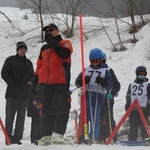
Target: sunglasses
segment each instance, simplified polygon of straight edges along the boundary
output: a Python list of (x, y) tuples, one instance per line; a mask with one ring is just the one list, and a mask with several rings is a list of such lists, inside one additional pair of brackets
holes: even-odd
[(53, 28), (50, 28), (52, 29), (49, 29), (45, 31), (46, 33), (51, 32), (52, 32), (57, 29)]

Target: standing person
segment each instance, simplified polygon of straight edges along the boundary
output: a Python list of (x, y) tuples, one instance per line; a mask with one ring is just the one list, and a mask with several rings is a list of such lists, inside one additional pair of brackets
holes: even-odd
[[(30, 117), (31, 117), (31, 130), (30, 137), (31, 143), (33, 143), (37, 145), (37, 140), (40, 139), (39, 129), (40, 121), (40, 117), (39, 112), (40, 114), (40, 108), (38, 104), (38, 76), (36, 75), (35, 74), (31, 80), (30, 87), (30, 97), (27, 109), (27, 116)], [(37, 101), (34, 101), (35, 100)], [(34, 105), (35, 104), (37, 105)]]
[[(126, 101), (125, 110), (129, 110), (128, 109), (132, 103), (133, 103), (135, 99), (137, 99), (144, 115), (147, 121), (148, 121), (148, 117), (150, 110), (150, 83), (148, 83), (148, 78), (146, 78), (147, 74), (147, 71), (145, 67), (143, 66), (138, 66), (135, 71), (136, 77), (136, 79), (131, 83), (129, 85), (126, 96)], [(140, 127), (141, 132), (142, 140), (146, 140), (144, 139), (148, 137), (148, 136), (142, 121), (138, 111), (136, 107), (132, 110), (132, 111), (130, 115), (129, 122), (130, 130), (129, 128), (128, 140), (131, 141), (136, 141), (138, 137), (138, 127)]]
[(39, 102), (42, 107), (41, 110), (42, 114), (40, 126), (40, 132), (41, 130), (40, 136), (42, 137), (38, 142), (39, 145), (47, 145), (51, 143), (62, 143), (64, 142), (64, 138), (63, 136), (65, 133), (69, 116), (70, 106), (70, 91), (69, 93), (70, 79), (71, 57), (73, 50), (71, 42), (68, 40), (62, 39), (61, 35), (59, 34), (59, 30), (57, 26), (52, 23), (42, 28), (45, 33), (45, 40), (46, 44), (42, 46), (40, 54), (37, 61), (37, 65), (35, 74), (37, 74), (39, 79), (38, 84), (39, 82)]
[[(112, 86), (112, 80), (110, 75), (108, 71), (102, 62), (102, 52), (99, 48), (95, 48), (91, 50), (89, 54), (90, 66), (86, 68), (85, 69), (85, 74), (86, 98), (86, 102), (87, 116), (89, 124), (89, 142), (95, 143), (99, 143), (100, 135), (100, 125), (101, 119), (100, 117), (101, 113), (101, 109), (104, 102), (105, 96), (106, 91), (110, 89)], [(82, 87), (82, 71), (78, 76), (75, 81), (75, 85), (78, 87)]]
[[(108, 91), (107, 92), (102, 110), (102, 122), (101, 126), (102, 125), (100, 133), (101, 137), (100, 135), (100, 141), (105, 143), (105, 141), (111, 133), (114, 128), (116, 127), (116, 123), (114, 119), (114, 114), (113, 110), (114, 102), (114, 98), (118, 93), (119, 92), (121, 87), (120, 83), (117, 78), (112, 68), (108, 68), (110, 67), (106, 64), (106, 54), (103, 52), (102, 51), (103, 59), (102, 57), (103, 63), (104, 64), (106, 68), (109, 72), (113, 81), (113, 85), (111, 89)], [(116, 134), (114, 138), (113, 139), (115, 143), (117, 140), (117, 135)]]
[[(7, 88), (5, 96), (6, 100), (6, 115), (5, 124), (6, 130), (10, 139), (11, 143), (22, 144), (20, 141), (22, 139), (23, 135), (25, 117), (26, 109), (28, 101), (29, 91), (29, 84), (28, 84), (34, 73), (33, 68), (32, 62), (28, 59), (26, 58), (27, 46), (24, 42), (21, 41), (17, 43), (17, 45), (16, 49), (17, 53), (15, 56), (11, 56), (6, 59), (3, 66), (1, 71), (1, 75), (3, 79), (7, 84)], [(13, 126), (15, 116), (16, 114), (16, 118), (14, 135), (12, 134)]]

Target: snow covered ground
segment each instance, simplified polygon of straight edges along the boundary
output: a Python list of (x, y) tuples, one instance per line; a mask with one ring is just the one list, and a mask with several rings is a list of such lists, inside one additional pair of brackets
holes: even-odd
[[(103, 30), (93, 30), (92, 32), (88, 32), (89, 30), (101, 28), (100, 21), (98, 18), (90, 17), (83, 17), (83, 32), (85, 33), (84, 40), (85, 67), (89, 65), (88, 56), (90, 49), (98, 47), (107, 54), (107, 62), (109, 65), (115, 72), (121, 84), (121, 89), (118, 96), (115, 99), (114, 112), (114, 116), (117, 124), (125, 112), (124, 110), (125, 100), (125, 96), (127, 89), (129, 83), (135, 79), (135, 68), (140, 65), (147, 67), (148, 77), (149, 79), (150, 69), (149, 61), (150, 57), (150, 23), (146, 24), (136, 35), (138, 42), (134, 44), (129, 42), (133, 37), (128, 33), (129, 25), (125, 23), (126, 22), (130, 22), (130, 18), (123, 18), (124, 22), (120, 22), (119, 20), (119, 24), (122, 41), (128, 41), (123, 45), (128, 49), (121, 52), (112, 52), (112, 47), (106, 35)], [(40, 23), (35, 21), (35, 16), (26, 10), (20, 10), (16, 8), (0, 8), (0, 11), (4, 12), (13, 22), (17, 26), (21, 28), (23, 32), (27, 32), (23, 37), (20, 32), (12, 27), (11, 25), (1, 13), (0, 16), (0, 49), (1, 53), (0, 58), (0, 71), (4, 62), (7, 57), (16, 53), (16, 43), (21, 40), (27, 42), (28, 48), (27, 57), (30, 58), (35, 68), (36, 62), (40, 49), (43, 43), (39, 43), (40, 33)], [(131, 147), (116, 145), (93, 145), (89, 146), (85, 145), (52, 145), (43, 147), (39, 146), (31, 145), (29, 136), (30, 134), (30, 125), (31, 121), (30, 118), (26, 117), (25, 125), (24, 130), (24, 136), (22, 140), (22, 145), (15, 145), (5, 146), (5, 139), (2, 131), (0, 127), (0, 150), (30, 150), (34, 149), (39, 150), (75, 150), (84, 150), (82, 149), (91, 150), (97, 150), (101, 149), (110, 150), (131, 150), (148, 150), (150, 147)], [(72, 68), (71, 89), (75, 89), (74, 81), (77, 76), (81, 70), (80, 42), (79, 21), (77, 20), (76, 24), (75, 33), (74, 37), (70, 39), (73, 45), (74, 51), (72, 55)], [(4, 123), (5, 119), (5, 96), (6, 85), (0, 77), (0, 99), (1, 103), (0, 108), (0, 116)], [(114, 43), (118, 41), (115, 29), (115, 24), (113, 18), (109, 18), (107, 19), (103, 19), (104, 23), (109, 34)], [(77, 90), (72, 93), (72, 106), (71, 111), (79, 109), (78, 98), (78, 92)], [(67, 130), (65, 136), (73, 136), (75, 132), (74, 129), (74, 120), (69, 119)], [(21, 19), (26, 13), (30, 19), (27, 20)], [(45, 19), (44, 22), (45, 25), (49, 23), (49, 21)], [(149, 18), (149, 15), (145, 15), (145, 18)], [(60, 26), (60, 29), (63, 29), (63, 26)]]

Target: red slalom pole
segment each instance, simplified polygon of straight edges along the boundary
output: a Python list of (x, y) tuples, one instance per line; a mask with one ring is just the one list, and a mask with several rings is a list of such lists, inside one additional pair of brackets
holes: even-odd
[(133, 109), (136, 105), (137, 104), (137, 100), (135, 100), (128, 109), (120, 121), (112, 132), (108, 138), (105, 143), (107, 146), (111, 141), (111, 140), (116, 134), (119, 129), (126, 119), (130, 114)]
[(126, 119), (130, 114), (134, 107), (137, 107), (138, 110), (143, 123), (147, 133), (150, 138), (150, 130), (147, 123), (143, 113), (139, 104), (138, 100), (136, 99), (129, 108), (126, 112), (126, 113), (122, 118), (118, 124), (108, 138), (105, 143), (107, 146), (109, 144), (111, 140), (115, 135), (119, 129), (120, 127)]
[(84, 139), (87, 140), (89, 139), (88, 134), (88, 130), (87, 119), (86, 104), (86, 97), (85, 93), (86, 95), (85, 88), (85, 79), (84, 64), (84, 53), (83, 38), (83, 30), (82, 19), (82, 15), (81, 13), (79, 19), (80, 17), (80, 38), (81, 50), (81, 54), (82, 68), (82, 86), (83, 84), (81, 94), (82, 95), (81, 100), (84, 102), (80, 104), (83, 104), (83, 111), (81, 109), (81, 112), (83, 112), (83, 118), (84, 118), (83, 121), (84, 127), (83, 125), (84, 131)]
[(150, 130), (147, 122), (141, 108), (138, 101), (136, 102), (137, 104), (136, 103), (137, 107), (137, 108), (139, 112), (141, 118), (145, 128), (149, 138), (150, 136)]
[(4, 126), (2, 121), (0, 116), (0, 125), (2, 129), (5, 136), (5, 138), (8, 146), (9, 145), (11, 144), (11, 143), (7, 133)]

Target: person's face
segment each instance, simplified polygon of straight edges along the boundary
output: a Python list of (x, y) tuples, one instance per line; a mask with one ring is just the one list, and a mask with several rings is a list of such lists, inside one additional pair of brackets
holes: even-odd
[(24, 57), (25, 55), (27, 50), (25, 49), (27, 48), (21, 47), (23, 48), (19, 48), (18, 52), (17, 52), (19, 56)]
[(100, 64), (102, 62), (101, 59), (97, 58), (95, 59), (90, 59), (90, 63), (94, 66), (96, 66)]
[(49, 33), (53, 35), (53, 37), (57, 36), (59, 34), (59, 30), (57, 29), (53, 29), (50, 28), (46, 29), (45, 33), (48, 34)]

